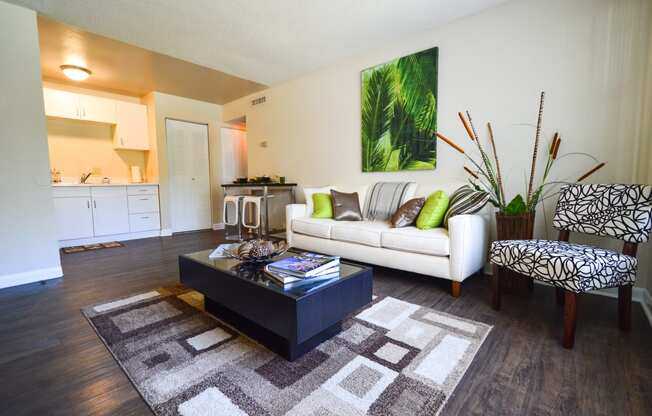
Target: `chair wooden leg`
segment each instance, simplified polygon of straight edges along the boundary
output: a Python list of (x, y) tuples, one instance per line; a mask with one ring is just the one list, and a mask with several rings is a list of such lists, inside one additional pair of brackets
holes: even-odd
[(556, 299), (557, 305), (562, 306), (564, 305), (564, 294), (565, 290), (563, 288), (557, 287), (556, 290)]
[(501, 302), (501, 291), (500, 272), (500, 267), (494, 264), (492, 267), (493, 274), (492, 277), (492, 306), (494, 310), (500, 310)]
[(564, 292), (564, 318), (563, 341), (563, 348), (572, 349), (574, 345), (576, 324), (577, 306), (577, 297), (576, 293), (566, 290)]
[(461, 282), (453, 281), (451, 283), (451, 290), (452, 296), (456, 298), (460, 296), (461, 288)]
[(628, 332), (631, 328), (631, 314), (632, 292), (632, 288), (631, 284), (626, 286), (620, 286), (618, 289), (619, 317), (619, 326), (621, 330)]

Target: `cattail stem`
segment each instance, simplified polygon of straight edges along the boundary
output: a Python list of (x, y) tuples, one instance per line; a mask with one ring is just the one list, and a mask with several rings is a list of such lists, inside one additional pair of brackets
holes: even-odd
[(461, 112), (458, 112), (458, 116), (460, 119), (467, 133), (472, 141), (476, 139), (476, 136)]
[(479, 176), (474, 172), (470, 169), (468, 167), (464, 166), (464, 170), (469, 174), (476, 179), (479, 179)]
[(602, 162), (596, 166), (577, 179), (577, 182), (580, 182), (588, 177), (600, 169), (604, 166), (605, 166), (606, 162)]
[(442, 134), (437, 132), (436, 135), (437, 137), (459, 152), (463, 154), (465, 154), (465, 153), (464, 149), (459, 146), (449, 139)]
[(540, 103), (536, 131), (534, 147), (532, 159), (531, 172), (529, 182), (527, 195), (527, 199), (528, 205), (531, 203), (530, 199), (532, 195), (533, 186), (535, 173), (536, 173), (536, 161), (538, 153), (539, 142), (541, 129), (543, 110), (545, 92), (541, 92), (540, 99)]
[(491, 125), (488, 121), (487, 125), (489, 134), (490, 144), (491, 144), (494, 157), (496, 165), (497, 176), (497, 180), (500, 191), (500, 200), (501, 204), (505, 205), (505, 198), (501, 172), (497, 153), (495, 144), (493, 130)]
[(561, 139), (558, 135), (557, 138), (557, 139), (554, 145), (554, 147), (552, 153), (552, 159), (555, 160), (556, 160), (558, 153), (560, 147)]

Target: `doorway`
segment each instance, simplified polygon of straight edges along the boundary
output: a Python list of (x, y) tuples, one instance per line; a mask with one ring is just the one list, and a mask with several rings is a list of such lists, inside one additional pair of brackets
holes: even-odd
[(211, 208), (209, 162), (209, 143), (208, 125), (171, 119), (166, 119), (166, 131), (170, 192), (170, 203), (171, 225), (172, 233), (207, 229), (211, 228)]

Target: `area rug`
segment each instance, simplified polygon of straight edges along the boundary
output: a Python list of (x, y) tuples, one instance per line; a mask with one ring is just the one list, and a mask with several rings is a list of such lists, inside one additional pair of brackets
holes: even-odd
[(437, 415), (443, 408), (491, 330), (490, 326), (389, 297), (375, 297), (372, 303), (344, 321), (342, 332), (293, 363), (287, 361), (201, 310), (203, 299), (200, 294), (180, 287), (155, 290), (85, 308), (82, 312), (155, 414), (191, 416), (210, 415), (339, 415)]

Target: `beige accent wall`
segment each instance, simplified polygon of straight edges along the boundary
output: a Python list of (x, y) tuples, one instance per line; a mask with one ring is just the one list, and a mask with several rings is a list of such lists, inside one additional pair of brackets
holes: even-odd
[[(609, 164), (589, 179), (594, 182), (635, 182), (636, 143), (641, 141), (640, 120), (651, 113), (642, 114), (643, 87), (650, 40), (650, 2), (645, 0), (547, 0), (525, 0), (509, 2), (484, 12), (390, 44), (382, 45), (368, 53), (224, 105), (224, 121), (246, 117), (249, 145), (249, 175), (279, 174), (306, 187), (335, 183), (366, 184), (378, 181), (413, 181), (424, 183), (464, 177), (464, 157), (443, 143), (438, 144), (437, 170), (431, 171), (390, 173), (362, 173), (360, 131), (360, 71), (391, 59), (435, 46), (439, 47), (438, 129), (468, 149), (473, 148), (456, 115), (458, 111), (470, 110), (480, 134), (486, 138), (486, 121), (493, 123), (508, 195), (523, 192), (533, 144), (533, 127), (515, 126), (519, 123), (536, 123), (539, 92), (546, 91), (543, 138), (548, 142), (556, 130), (562, 134), (561, 153), (588, 152)], [(570, 157), (559, 161), (553, 179), (574, 180), (595, 163), (581, 158)], [(554, 198), (545, 205), (547, 220), (539, 209), (536, 233), (538, 237), (554, 238), (556, 234), (550, 227)], [(250, 106), (250, 100), (263, 95), (267, 97), (265, 104)], [(618, 242), (596, 241), (600, 245), (621, 249)], [(638, 283), (644, 287), (647, 276), (642, 274)]]
[(47, 118), (49, 157), (50, 165), (61, 172), (63, 180), (78, 180), (82, 172), (93, 171), (90, 182), (101, 182), (103, 177), (108, 177), (114, 182), (131, 182), (130, 166), (139, 166), (144, 176), (146, 171), (146, 152), (134, 150), (116, 150), (113, 145), (113, 126), (107, 124), (55, 118)]
[(150, 130), (150, 142), (153, 146), (148, 155), (147, 166), (148, 175), (155, 175), (154, 168), (158, 167), (158, 181), (160, 185), (160, 198), (162, 233), (170, 232), (171, 227), (170, 208), (170, 196), (166, 140), (165, 123), (166, 118), (170, 118), (185, 121), (208, 124), (209, 132), (209, 149), (211, 192), (211, 201), (213, 224), (219, 223), (221, 219), (221, 210), (222, 192), (220, 186), (222, 174), (219, 167), (221, 156), (219, 137), (222, 124), (222, 106), (214, 104), (156, 92), (152, 92), (142, 99), (147, 104)]
[(0, 206), (0, 287), (62, 276), (54, 218), (49, 171), (47, 137), (39, 60), (39, 47), (35, 12), (0, 1), (0, 55), (2, 59), (0, 82), (0, 194), (2, 199)]

